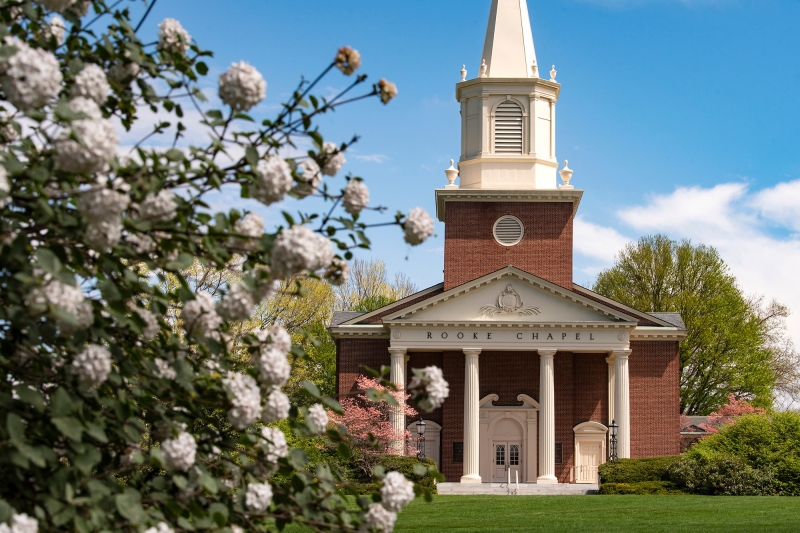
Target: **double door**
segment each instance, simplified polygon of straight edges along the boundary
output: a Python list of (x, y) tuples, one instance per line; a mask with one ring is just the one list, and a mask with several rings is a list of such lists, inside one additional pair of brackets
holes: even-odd
[(505, 442), (500, 442), (494, 441), (494, 467), (493, 482), (499, 482), (504, 483), (508, 481), (510, 476), (511, 482), (514, 482), (518, 476), (522, 481), (522, 469), (521, 442), (517, 441)]

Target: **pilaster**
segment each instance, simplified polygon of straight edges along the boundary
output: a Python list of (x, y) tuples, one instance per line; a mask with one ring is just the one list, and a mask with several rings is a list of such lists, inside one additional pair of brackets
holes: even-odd
[(479, 364), (478, 357), (481, 351), (480, 349), (464, 349), (465, 360), (464, 419), (464, 441), (463, 474), (461, 478), (461, 483), (481, 483), (480, 468), (480, 455), (479, 450), (480, 446), (479, 375)]
[(557, 350), (538, 350), (540, 357), (540, 396), (539, 401), (540, 409), (539, 432), (539, 475), (536, 483), (545, 484), (554, 484), (558, 483), (555, 473), (555, 424), (554, 401), (554, 357)]
[(617, 452), (619, 458), (630, 458), (630, 398), (629, 371), (628, 358), (631, 352), (630, 350), (622, 350), (611, 353), (615, 360), (615, 419), (618, 425)]

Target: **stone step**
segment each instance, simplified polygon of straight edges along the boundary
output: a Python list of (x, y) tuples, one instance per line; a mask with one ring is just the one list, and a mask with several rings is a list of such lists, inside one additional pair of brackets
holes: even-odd
[[(510, 488), (504, 483), (439, 483), (437, 487), (439, 495), (516, 495), (517, 486), (513, 482)], [(599, 488), (597, 484), (549, 484), (519, 483), (519, 495), (579, 495), (596, 494)]]

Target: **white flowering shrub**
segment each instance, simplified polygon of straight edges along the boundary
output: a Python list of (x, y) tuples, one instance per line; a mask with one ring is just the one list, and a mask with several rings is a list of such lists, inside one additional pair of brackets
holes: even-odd
[[(169, 18), (158, 24), (158, 42), (144, 44), (137, 32), (155, 30), (157, 22), (147, 19), (154, 1), (7, 0), (0, 4), (0, 372), (0, 531), (165, 533), (200, 530), (230, 533), (268, 531), (296, 520), (318, 531), (391, 531), (397, 511), (413, 497), (409, 482), (392, 474), (381, 495), (358, 499), (359, 512), (348, 507), (344, 496), (357, 490), (327, 464), (310, 473), (305, 453), (289, 447), (278, 422), (298, 435), (328, 439), (346, 457), (350, 451), (326, 411), (341, 412), (340, 405), (306, 382), (307, 403), (295, 406), (282, 389), (292, 375), (292, 361), (304, 354), (281, 325), (244, 334), (241, 325), (284, 280), (314, 277), (345, 284), (354, 249), (370, 247), (362, 212), (369, 209), (369, 192), (360, 178), (346, 175), (348, 185), (340, 187), (348, 144), (326, 142), (314, 123), (320, 115), (357, 100), (390, 101), (398, 90), (384, 79), (357, 95), (367, 76), (355, 75), (342, 94), (329, 100), (313, 95), (324, 75), (351, 76), (362, 65), (358, 51), (342, 46), (315, 82), (303, 81), (274, 118), (257, 122), (246, 114), (266, 98), (267, 80), (248, 62), (236, 62), (217, 80), (222, 109), (211, 109), (199, 87), (210, 52), (201, 49), (178, 20)], [(224, 187), (273, 210), (284, 198), (315, 198), (320, 212), (272, 217), (287, 221), (282, 228), (266, 227), (261, 215), (239, 211), (213, 212), (205, 199)], [(213, 295), (193, 287), (183, 273), (196, 263), (217, 271), (236, 264), (236, 283), (220, 285)], [(434, 232), (430, 216), (415, 210), (381, 224), (401, 227), (409, 244), (418, 244)], [(159, 117), (151, 132), (131, 149), (119, 147), (123, 130), (131, 131), (147, 110)], [(419, 385), (420, 398), (435, 406), (447, 388), (429, 374)], [(182, 140), (187, 128), (206, 129), (207, 145), (187, 146)], [(187, 123), (186, 105), (202, 116), (201, 123)], [(171, 150), (147, 147), (153, 137), (162, 137)], [(302, 142), (312, 149), (298, 154)]]

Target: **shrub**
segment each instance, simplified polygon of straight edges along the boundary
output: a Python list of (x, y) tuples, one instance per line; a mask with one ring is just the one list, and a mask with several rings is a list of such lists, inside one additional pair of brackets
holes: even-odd
[(677, 488), (673, 483), (666, 481), (643, 481), (645, 482), (625, 483), (606, 483), (602, 484), (599, 490), (599, 494), (610, 495), (656, 495), (683, 494), (684, 492)]
[(716, 457), (708, 459), (701, 456), (693, 457), (684, 457), (672, 465), (669, 472), (671, 479), (676, 487), (690, 493), (713, 495), (741, 496), (778, 495), (780, 486), (776, 483), (774, 472), (768, 468), (758, 469), (750, 466), (743, 459), (736, 457)]
[(657, 457), (637, 459), (621, 459), (616, 462), (607, 462), (599, 467), (600, 478), (603, 483), (620, 483), (627, 484), (654, 481), (669, 481), (668, 469), (675, 462), (680, 459), (680, 456), (666, 456), (664, 457)]

